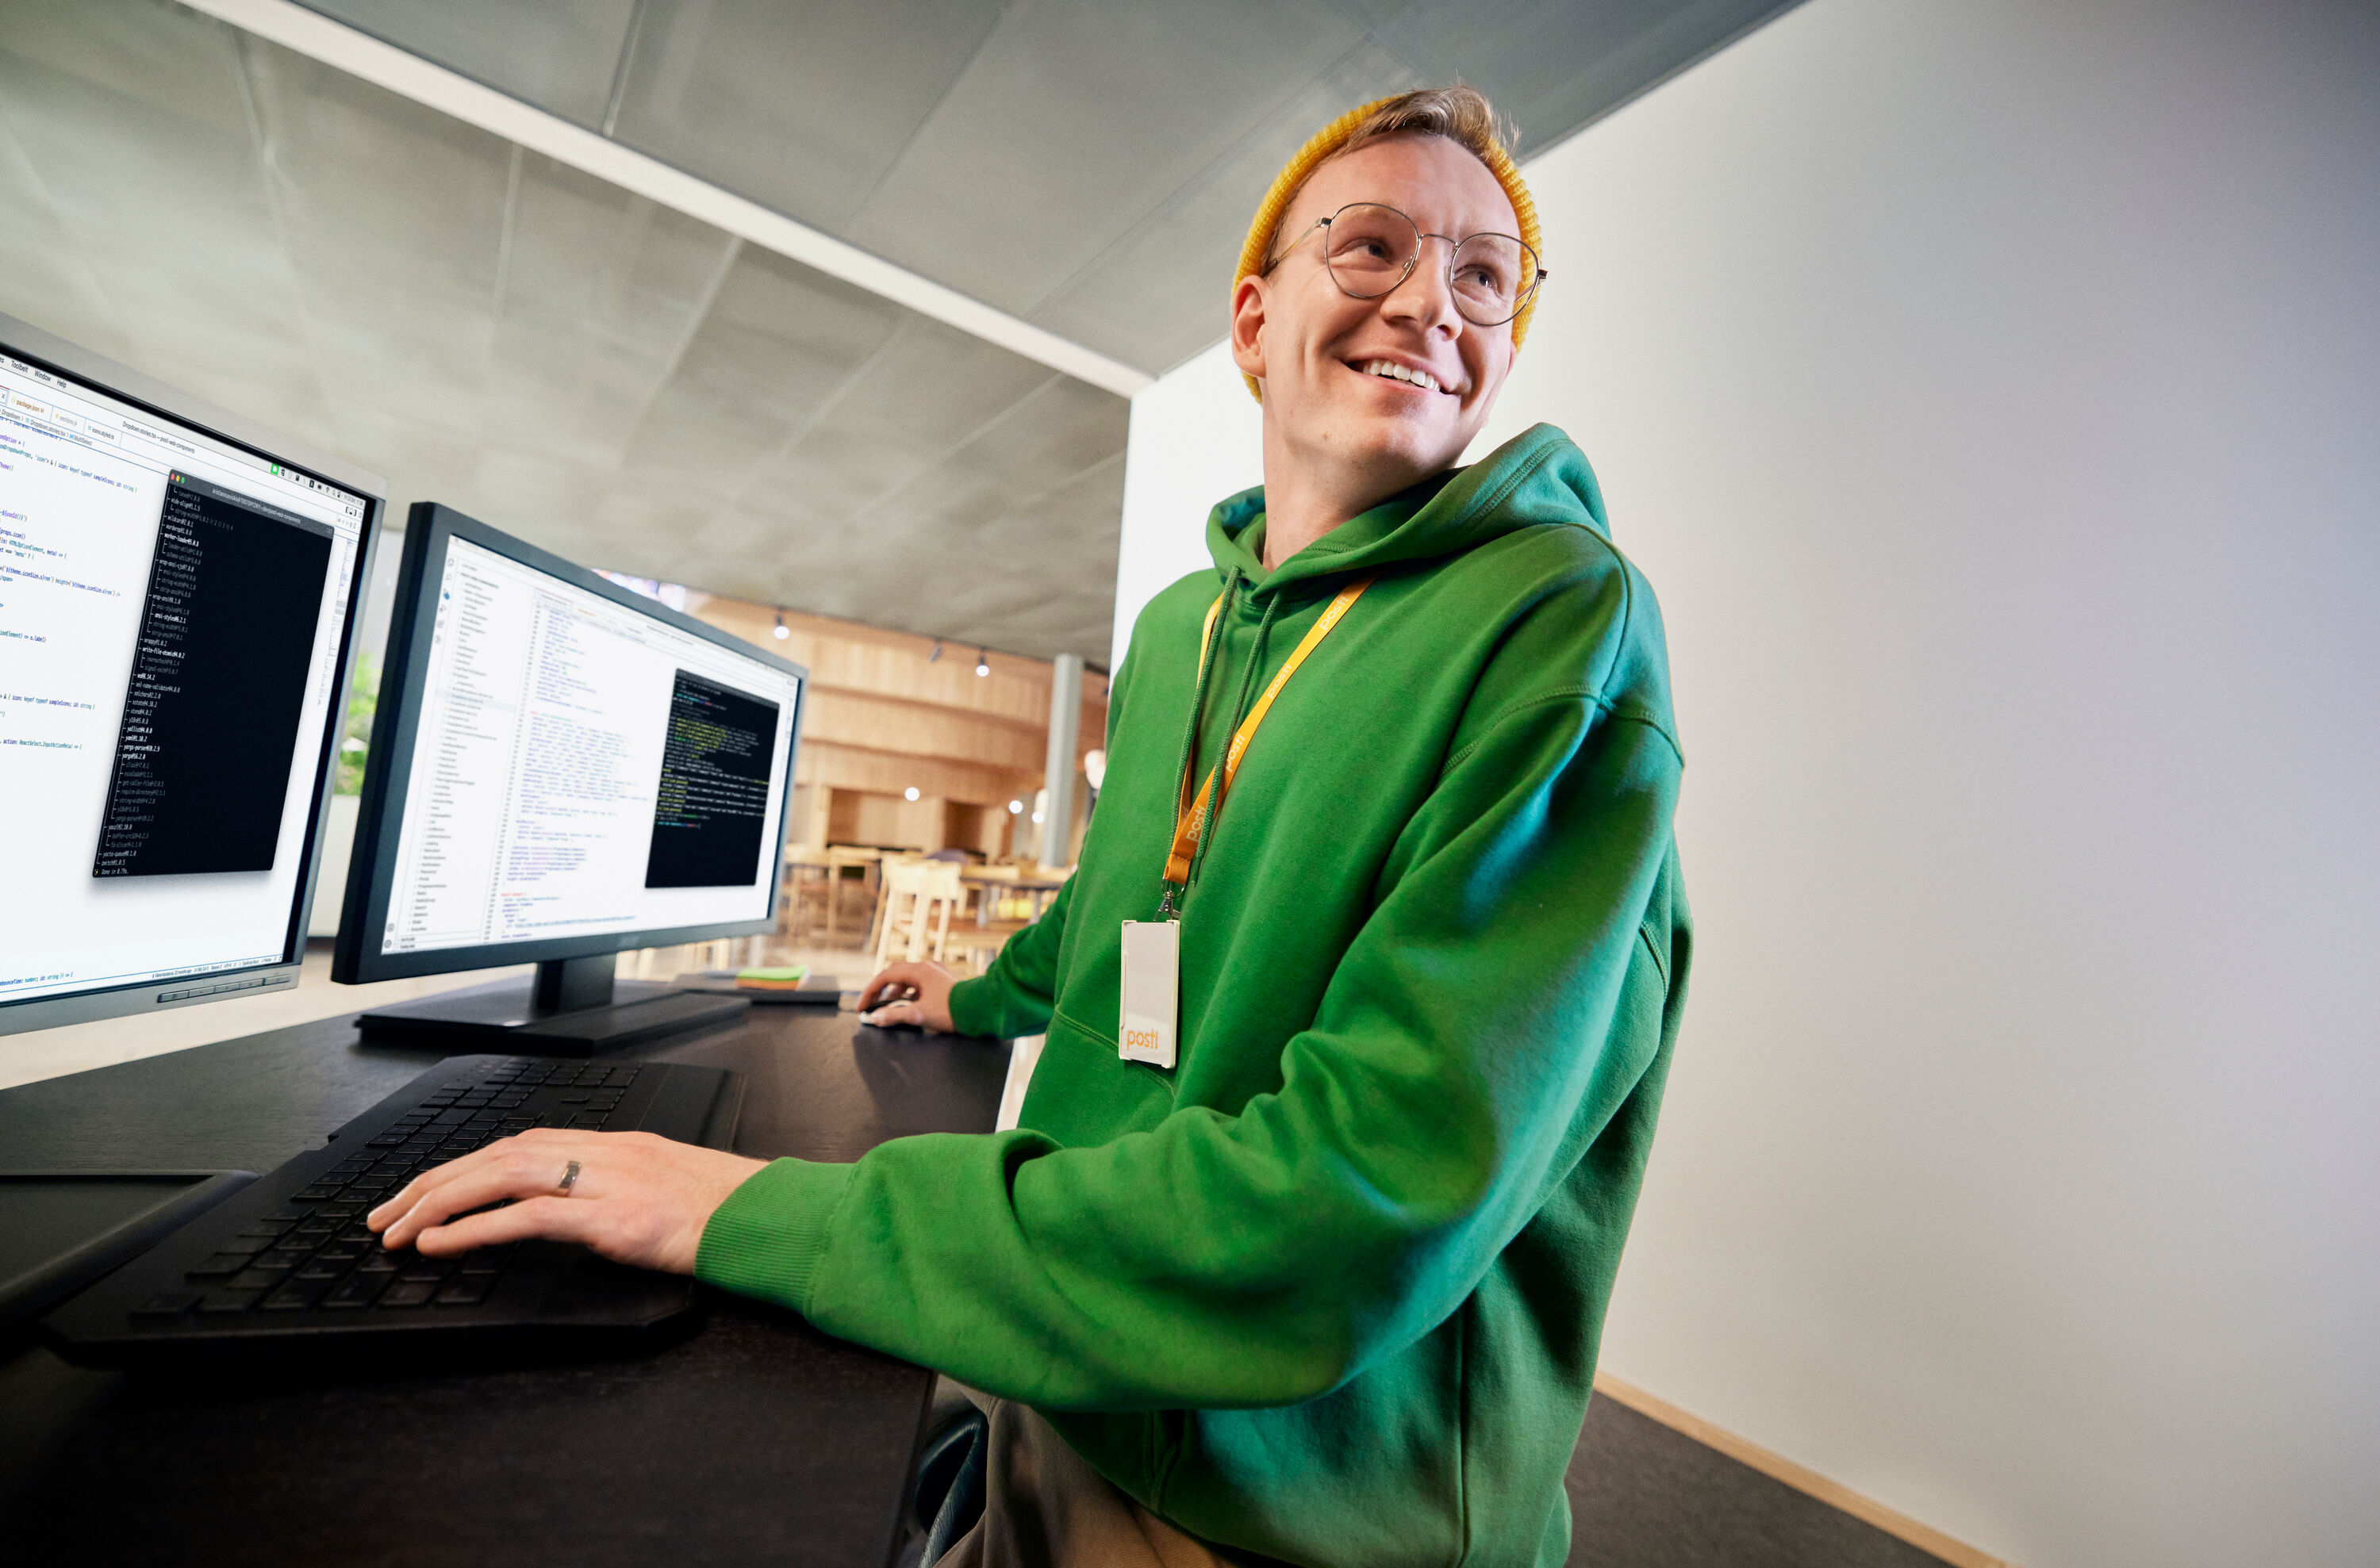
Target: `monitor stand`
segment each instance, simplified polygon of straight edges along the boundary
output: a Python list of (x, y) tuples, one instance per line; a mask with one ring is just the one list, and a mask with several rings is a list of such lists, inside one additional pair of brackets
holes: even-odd
[(362, 1013), (357, 1022), (364, 1038), (378, 1043), (435, 1046), (459, 1055), (487, 1052), (583, 1057), (639, 1043), (661, 1036), (734, 1020), (748, 1009), (748, 1000), (741, 996), (684, 991), (662, 983), (614, 981), (615, 954), (540, 962), (532, 982), (501, 981)]

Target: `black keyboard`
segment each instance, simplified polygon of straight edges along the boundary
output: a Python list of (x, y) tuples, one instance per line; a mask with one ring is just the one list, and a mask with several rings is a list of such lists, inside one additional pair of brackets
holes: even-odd
[(618, 1343), (653, 1335), (693, 1307), (692, 1281), (608, 1263), (578, 1247), (537, 1240), (440, 1259), (382, 1248), (363, 1216), (424, 1170), (532, 1127), (642, 1130), (717, 1149), (730, 1146), (743, 1091), (740, 1074), (684, 1065), (471, 1056), (449, 1059), (346, 1125), (324, 1148), (300, 1155), (227, 1199), (49, 1315), (45, 1326), (73, 1358), (105, 1363), (194, 1353), (331, 1352), (511, 1341)]

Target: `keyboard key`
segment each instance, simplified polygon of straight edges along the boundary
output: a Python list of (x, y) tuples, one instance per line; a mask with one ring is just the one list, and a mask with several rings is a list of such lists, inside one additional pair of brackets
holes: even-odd
[(350, 1275), (335, 1285), (321, 1298), (317, 1305), (328, 1309), (356, 1309), (369, 1306), (389, 1282), (386, 1274), (358, 1272)]
[[(350, 1219), (365, 1212), (367, 1206), (351, 1199), (349, 1200), (327, 1204), (318, 1212), (318, 1218), (339, 1220)], [(301, 1224), (300, 1230), (306, 1228)]]
[(261, 1223), (291, 1224), (310, 1217), (312, 1212), (311, 1206), (298, 1206), (285, 1205), (260, 1218)]
[(349, 1224), (338, 1232), (335, 1240), (341, 1242), (356, 1242), (377, 1243), (378, 1235), (361, 1221), (358, 1220)]
[(331, 1287), (332, 1280), (310, 1281), (294, 1278), (266, 1296), (261, 1305), (263, 1309), (272, 1310), (301, 1309), (311, 1306)]
[(492, 1274), (499, 1272), (510, 1262), (514, 1249), (510, 1246), (482, 1249), (465, 1254), (458, 1260), (457, 1272), (464, 1275), (478, 1274)]
[(254, 1259), (254, 1267), (279, 1272), (292, 1270), (306, 1260), (311, 1254), (311, 1248), (304, 1247), (274, 1248)]
[(419, 1307), (428, 1304), (439, 1287), (435, 1282), (410, 1282), (399, 1281), (387, 1288), (377, 1299), (375, 1306), (382, 1309)]
[(412, 1255), (408, 1252), (391, 1252), (382, 1248), (368, 1253), (357, 1265), (357, 1273), (385, 1276), (396, 1273)]
[(453, 1260), (424, 1259), (417, 1256), (407, 1263), (398, 1275), (400, 1280), (407, 1282), (441, 1282), (455, 1271)]
[(221, 1314), (245, 1311), (256, 1302), (261, 1293), (251, 1290), (226, 1289), (209, 1290), (201, 1298), (198, 1309), (201, 1314)]
[(335, 1198), (339, 1189), (337, 1186), (318, 1183), (302, 1189), (294, 1196), (298, 1201), (311, 1203), (321, 1203)]
[(282, 1283), (285, 1276), (282, 1271), (252, 1268), (242, 1271), (228, 1281), (228, 1288), (261, 1290), (269, 1289)]
[(178, 1292), (163, 1292), (152, 1297), (133, 1309), (133, 1315), (142, 1317), (165, 1317), (177, 1316), (200, 1303), (202, 1297), (199, 1293)]
[(458, 1276), (439, 1289), (434, 1299), (440, 1306), (475, 1305), (484, 1300), (496, 1282), (493, 1275), (467, 1274)]
[(186, 1277), (191, 1280), (227, 1279), (249, 1267), (252, 1254), (234, 1252), (221, 1252), (211, 1257), (199, 1266), (187, 1272)]

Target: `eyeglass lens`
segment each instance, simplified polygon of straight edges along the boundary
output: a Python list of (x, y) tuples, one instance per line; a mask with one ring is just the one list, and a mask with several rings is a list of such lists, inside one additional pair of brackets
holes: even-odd
[[(1419, 253), (1421, 235), (1414, 221), (1397, 209), (1361, 202), (1342, 209), (1326, 224), (1324, 238), (1324, 259), (1334, 279), (1344, 292), (1358, 298), (1377, 297), (1395, 288), (1411, 272)], [(1535, 255), (1515, 237), (1480, 233), (1459, 241), (1451, 258), (1451, 288), (1458, 311), (1476, 326), (1499, 325), (1515, 316), (1538, 283)]]

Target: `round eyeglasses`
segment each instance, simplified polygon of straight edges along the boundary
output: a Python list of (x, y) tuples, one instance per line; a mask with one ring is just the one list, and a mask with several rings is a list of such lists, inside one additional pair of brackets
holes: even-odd
[(1512, 320), (1531, 301), (1546, 275), (1533, 248), (1512, 235), (1481, 233), (1461, 238), (1421, 232), (1416, 223), (1402, 211), (1380, 203), (1357, 202), (1319, 220), (1275, 254), (1268, 273), (1316, 228), (1323, 232), (1322, 252), (1327, 270), (1343, 293), (1359, 299), (1378, 298), (1399, 287), (1417, 266), (1422, 240), (1435, 237), (1450, 244), (1448, 286), (1459, 313), (1475, 326), (1494, 327)]

